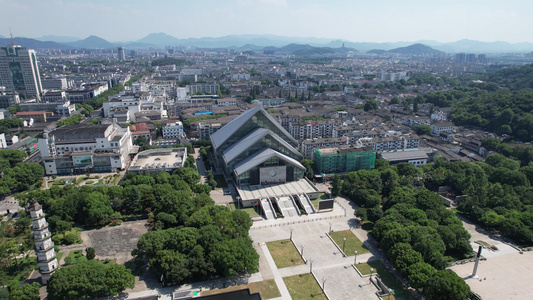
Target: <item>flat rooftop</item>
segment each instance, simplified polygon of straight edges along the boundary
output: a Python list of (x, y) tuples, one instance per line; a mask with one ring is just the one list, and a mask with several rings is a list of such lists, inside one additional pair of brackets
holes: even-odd
[(164, 169), (171, 169), (181, 167), (183, 164), (183, 162), (186, 158), (186, 152), (185, 148), (174, 148), (170, 149), (154, 149), (141, 152), (137, 156), (131, 164), (128, 171), (147, 171), (151, 170)]
[(276, 184), (247, 186), (242, 186), (236, 189), (243, 202), (244, 201), (247, 201), (259, 199), (263, 199), (273, 197), (278, 197), (295, 194), (299, 195), (304, 193), (308, 194), (309, 193), (320, 192), (317, 188), (306, 180), (302, 178), (301, 180), (283, 183)]

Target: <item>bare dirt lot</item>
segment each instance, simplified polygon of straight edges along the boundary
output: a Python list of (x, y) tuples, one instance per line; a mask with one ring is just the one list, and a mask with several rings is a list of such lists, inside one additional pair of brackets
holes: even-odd
[(117, 263), (121, 264), (132, 259), (131, 252), (136, 248), (138, 240), (143, 234), (147, 232), (146, 220), (125, 222), (122, 225), (113, 227), (107, 227), (100, 229), (85, 231), (81, 232), (81, 236), (86, 246), (94, 248), (98, 259), (113, 259), (117, 261)]

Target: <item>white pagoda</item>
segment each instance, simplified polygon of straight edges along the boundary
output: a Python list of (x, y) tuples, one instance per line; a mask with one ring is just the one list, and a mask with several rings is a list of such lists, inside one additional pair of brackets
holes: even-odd
[(54, 248), (54, 244), (51, 239), (51, 234), (48, 229), (48, 223), (47, 223), (41, 206), (34, 200), (30, 207), (30, 214), (33, 221), (31, 227), (35, 242), (35, 249), (42, 279), (43, 284), (46, 284), (50, 278), (52, 273), (59, 267)]

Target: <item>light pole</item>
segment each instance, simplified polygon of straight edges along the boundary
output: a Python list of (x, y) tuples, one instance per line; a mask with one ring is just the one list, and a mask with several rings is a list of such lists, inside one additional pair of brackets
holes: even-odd
[(374, 269), (372, 267), (370, 270), (371, 271), (370, 278), (370, 282), (372, 279), (372, 277)]
[(292, 241), (293, 232), (293, 228), (290, 228), (290, 240)]
[(240, 199), (242, 199), (238, 196), (237, 195), (236, 199), (238, 203), (238, 207), (239, 209), (241, 205), (240, 204)]
[(332, 222), (329, 222), (329, 232), (331, 235), (332, 229)]
[[(345, 253), (345, 246), (346, 238), (343, 238), (343, 253)], [(345, 256), (347, 255), (345, 254), (344, 254)]]
[(309, 261), (310, 261), (310, 273), (312, 273), (312, 268), (314, 259), (311, 258)]
[(325, 277), (322, 278), (323, 282), (323, 287), (322, 288), (325, 293), (325, 283), (327, 278)]
[(301, 255), (303, 258), (304, 254), (304, 245), (301, 245)]
[(356, 265), (357, 261), (357, 259), (356, 261), (357, 257), (358, 251), (354, 251), (355, 256), (354, 259), (354, 265)]

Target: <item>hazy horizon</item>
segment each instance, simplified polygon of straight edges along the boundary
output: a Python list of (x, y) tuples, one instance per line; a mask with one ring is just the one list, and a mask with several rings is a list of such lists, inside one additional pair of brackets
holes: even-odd
[(528, 17), (533, 8), (533, 1), (517, 0), (504, 2), (492, 0), (486, 1), (472, 0), (465, 3), (461, 0), (433, 1), (411, 0), (406, 3), (387, 0), (370, 1), (338, 0), (328, 2), (316, 0), (209, 0), (189, 1), (157, 0), (149, 2), (141, 0), (118, 1), (88, 0), (53, 0), (47, 1), (29, 0), (18, 2), (0, 0), (3, 13), (0, 23), (0, 34), (9, 38), (9, 27), (15, 37), (39, 38), (48, 35), (73, 37), (83, 39), (94, 34), (111, 42), (137, 41), (150, 34), (163, 32), (180, 39), (210, 37), (221, 37), (231, 35), (271, 35), (289, 37), (320, 38), (356, 42), (402, 42), (435, 41), (442, 43), (454, 42), (465, 39), (487, 42), (502, 41), (512, 43), (533, 42), (529, 29), (533, 27), (533, 18)]

